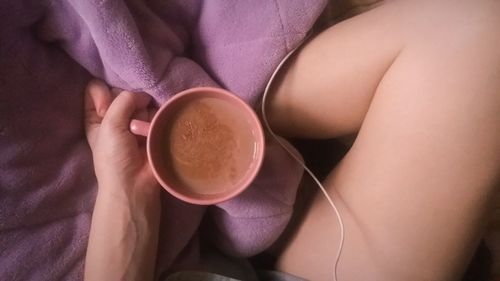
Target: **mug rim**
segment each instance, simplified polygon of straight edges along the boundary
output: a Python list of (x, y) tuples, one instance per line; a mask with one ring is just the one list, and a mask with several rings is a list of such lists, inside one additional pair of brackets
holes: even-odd
[[(147, 155), (151, 168), (156, 179), (164, 189), (165, 189), (172, 195), (183, 201), (193, 204), (202, 205), (210, 205), (220, 203), (235, 197), (244, 191), (254, 180), (261, 168), (264, 156), (265, 146), (265, 139), (262, 125), (257, 115), (251, 107), (244, 100), (232, 93), (224, 89), (212, 87), (193, 87), (180, 92), (172, 97), (160, 107), (152, 119), (147, 139)], [(250, 166), (251, 170), (245, 175), (244, 180), (237, 185), (230, 191), (220, 196), (214, 194), (212, 198), (198, 198), (190, 196), (178, 191), (167, 182), (165, 182), (161, 174), (157, 169), (154, 164), (152, 148), (152, 141), (151, 134), (161, 117), (172, 104), (177, 101), (185, 98), (199, 92), (207, 92), (221, 94), (237, 103), (239, 108), (246, 111), (246, 115), (250, 117), (251, 126), (256, 132), (255, 142), (257, 142), (258, 150), (253, 161), (255, 163)]]

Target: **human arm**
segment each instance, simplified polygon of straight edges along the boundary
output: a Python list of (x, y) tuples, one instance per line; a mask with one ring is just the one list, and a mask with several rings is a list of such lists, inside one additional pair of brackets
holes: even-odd
[(94, 209), (85, 264), (85, 280), (152, 280), (154, 275), (160, 211), (159, 187), (150, 170), (146, 156), (144, 144), (128, 131), (128, 125), (133, 115), (137, 118), (148, 119), (151, 114), (147, 108), (149, 97), (142, 94), (136, 94), (124, 91), (119, 94), (113, 99), (113, 94), (104, 83), (94, 80), (89, 83), (85, 95), (85, 123), (86, 135), (92, 152), (98, 185), (97, 197)]

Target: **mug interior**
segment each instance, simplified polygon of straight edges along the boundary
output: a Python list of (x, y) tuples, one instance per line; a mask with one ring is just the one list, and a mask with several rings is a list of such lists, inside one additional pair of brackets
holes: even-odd
[[(260, 168), (263, 159), (264, 149), (264, 138), (262, 128), (256, 115), (250, 107), (242, 100), (231, 93), (221, 89), (211, 88), (194, 88), (178, 94), (172, 98), (159, 109), (152, 122), (147, 144), (149, 160), (154, 173), (161, 185), (170, 193), (180, 199), (195, 204), (213, 204), (221, 202), (233, 197), (242, 192), (253, 180)], [(248, 168), (238, 180), (235, 184), (231, 184), (221, 192), (217, 193), (200, 193), (194, 192), (189, 188), (177, 177), (171, 164), (165, 153), (166, 146), (165, 136), (170, 129), (171, 125), (171, 121), (178, 112), (194, 99), (209, 98), (222, 99), (238, 109), (239, 114), (243, 115), (244, 119), (248, 123), (253, 139), (254, 152)]]

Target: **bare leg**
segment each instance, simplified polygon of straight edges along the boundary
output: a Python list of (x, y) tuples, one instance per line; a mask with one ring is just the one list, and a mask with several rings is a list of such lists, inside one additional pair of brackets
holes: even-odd
[(338, 24), (318, 36), (308, 43), (288, 67), (287, 71), (282, 73), (277, 84), (276, 92), (269, 107), (271, 123), (281, 133), (288, 136), (313, 137), (323, 138), (336, 137), (358, 131), (370, 104), (371, 99), (382, 77), (403, 47), (404, 43), (402, 36), (397, 36), (403, 32), (401, 25), (396, 27), (393, 23), (398, 12), (396, 8), (391, 10), (377, 8), (367, 13)]
[[(347, 229), (346, 243), (341, 259), (339, 280), (456, 280), (462, 273), (480, 236), (500, 179), (500, 47), (500, 34), (497, 29), (500, 24), (500, 1), (402, 1), (388, 3), (332, 28), (309, 44), (300, 54), (283, 77), (272, 106), (274, 126), (286, 134), (314, 137), (334, 137), (360, 130), (354, 145), (338, 167), (333, 170), (325, 184), (341, 208)], [(334, 256), (337, 249), (338, 225), (325, 200), (319, 194), (301, 226), (278, 262), (278, 269), (313, 280), (332, 280)]]

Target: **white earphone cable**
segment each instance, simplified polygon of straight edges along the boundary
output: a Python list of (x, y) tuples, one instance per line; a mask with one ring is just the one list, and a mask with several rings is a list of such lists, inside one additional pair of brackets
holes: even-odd
[(286, 61), (294, 54), (297, 49), (299, 49), (308, 38), (307, 36), (300, 44), (287, 54), (279, 64), (271, 76), (266, 86), (262, 99), (261, 108), (264, 125), (272, 137), (295, 159), (304, 169), (311, 177), (316, 183), (323, 193), (329, 203), (333, 209), (337, 217), (340, 227), (340, 239), (339, 246), (334, 266), (334, 281), (337, 281), (337, 269), (341, 254), (344, 243), (345, 232), (344, 225), (342, 218), (338, 209), (334, 203), (326, 190), (318, 179), (310, 169), (306, 166), (304, 162), (291, 151), (279, 138), (274, 132), (271, 128), (267, 119), (266, 110), (266, 100), (271, 86), (277, 74)]

